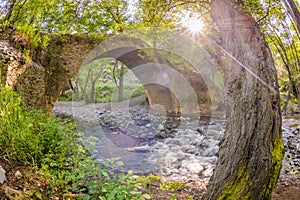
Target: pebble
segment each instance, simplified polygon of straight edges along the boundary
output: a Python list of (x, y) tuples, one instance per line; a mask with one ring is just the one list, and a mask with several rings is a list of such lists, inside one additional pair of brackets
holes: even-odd
[[(208, 124), (200, 122), (191, 118), (181, 117), (174, 124), (164, 116), (157, 115), (143, 111), (141, 114), (141, 109), (132, 109), (130, 113), (120, 110), (116, 112), (112, 112), (108, 110), (99, 110), (96, 112), (90, 112), (87, 107), (73, 109), (72, 114), (67, 106), (65, 107), (55, 107), (54, 111), (60, 113), (68, 114), (78, 118), (83, 121), (93, 122), (105, 128), (107, 135), (121, 132), (133, 138), (141, 140), (141, 145), (128, 148), (116, 148), (107, 144), (96, 144), (95, 149), (102, 153), (98, 156), (105, 156), (105, 152), (109, 157), (120, 157), (124, 163), (123, 170), (129, 170), (147, 172), (154, 169), (159, 175), (167, 179), (180, 180), (190, 180), (209, 179), (217, 162), (217, 158), (216, 154), (219, 149), (219, 142), (223, 136), (225, 123), (224, 116), (219, 119), (215, 119)], [(298, 120), (283, 120), (283, 138), (286, 152), (281, 173), (281, 179), (292, 174), (299, 173), (300, 155), (300, 133)]]
[(17, 170), (14, 175), (17, 179), (21, 179), (23, 175), (22, 174), (19, 170)]

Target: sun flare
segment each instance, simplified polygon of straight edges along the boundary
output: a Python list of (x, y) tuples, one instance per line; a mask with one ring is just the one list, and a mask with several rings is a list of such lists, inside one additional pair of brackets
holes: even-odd
[(204, 24), (204, 23), (200, 17), (200, 16), (197, 15), (190, 12), (187, 12), (181, 16), (181, 19), (179, 23), (181, 27), (187, 28), (189, 32), (190, 32), (194, 35), (199, 33), (203, 30)]
[(192, 17), (194, 18), (189, 18), (186, 22), (186, 26), (191, 33), (194, 34), (200, 33), (203, 29), (204, 25), (202, 20), (200, 18)]

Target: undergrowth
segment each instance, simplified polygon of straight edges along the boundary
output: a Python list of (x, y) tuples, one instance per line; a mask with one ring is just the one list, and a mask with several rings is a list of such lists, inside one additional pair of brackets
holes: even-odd
[[(123, 164), (118, 159), (96, 160), (87, 149), (91, 149), (92, 144), (96, 140), (90, 139), (91, 143), (86, 145), (87, 140), (83, 141), (83, 135), (77, 131), (75, 125), (69, 121), (47, 116), (41, 111), (33, 109), (26, 109), (20, 97), (8, 87), (0, 88), (0, 157), (10, 163), (17, 162), (26, 166), (30, 166), (44, 185), (42, 190), (40, 185), (33, 186), (26, 194), (31, 199), (51, 199), (58, 196), (62, 199), (83, 199), (116, 200), (132, 200), (153, 199), (149, 186), (155, 182), (160, 181), (160, 178), (153, 175), (146, 176), (135, 176), (132, 172), (124, 173), (116, 173), (115, 168)], [(176, 191), (184, 186), (173, 183), (163, 185), (162, 190), (172, 189), (172, 194), (171, 199), (176, 199)]]
[(121, 162), (110, 161), (109, 165), (101, 165), (83, 148), (81, 139), (82, 135), (76, 131), (75, 124), (52, 117), (48, 117), (40, 111), (36, 110), (26, 110), (22, 103), (21, 98), (9, 88), (1, 88), (0, 95), (0, 156), (8, 162), (16, 161), (25, 165), (33, 167), (39, 175), (47, 184), (47, 191), (42, 194), (38, 191), (30, 192), (31, 198), (47, 199), (56, 193), (63, 194), (71, 193), (76, 195), (76, 199), (145, 199), (149, 196), (141, 193), (138, 189), (138, 183), (131, 172), (127, 174), (121, 173), (118, 174), (114, 173), (114, 165)]

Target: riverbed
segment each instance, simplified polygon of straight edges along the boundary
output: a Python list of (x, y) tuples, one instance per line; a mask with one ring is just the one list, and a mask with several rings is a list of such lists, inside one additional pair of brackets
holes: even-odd
[[(223, 114), (214, 115), (208, 122), (202, 122), (198, 116), (170, 117), (162, 112), (157, 112), (146, 106), (139, 106), (137, 105), (130, 107), (125, 103), (116, 104), (112, 105), (108, 103), (100, 104), (86, 104), (82, 102), (57, 102), (54, 109), (54, 113), (63, 116), (71, 116), (74, 120), (77, 126), (78, 130), (85, 133), (85, 140), (91, 140), (95, 142), (93, 149), (93, 153), (96, 159), (118, 158), (125, 164), (117, 169), (123, 171), (132, 171), (137, 174), (145, 174), (154, 173), (162, 177), (167, 180), (178, 181), (200, 180), (205, 182), (209, 180), (213, 172), (217, 159), (216, 155), (219, 148), (219, 143), (223, 135), (225, 126), (225, 118)], [(282, 180), (291, 178), (299, 175), (300, 163), (300, 126), (299, 120), (290, 118), (288, 119), (283, 119), (283, 138), (286, 151), (280, 178)]]

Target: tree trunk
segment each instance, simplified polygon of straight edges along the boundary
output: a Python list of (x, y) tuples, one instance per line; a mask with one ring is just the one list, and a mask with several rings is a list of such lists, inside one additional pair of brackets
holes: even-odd
[(118, 95), (118, 102), (121, 102), (123, 99), (123, 92), (124, 76), (124, 67), (122, 64), (120, 71), (121, 69), (119, 79)]
[(11, 1), (13, 2), (9, 2), (11, 3), (8, 9), (8, 11), (5, 17), (4, 22), (5, 25), (9, 25), (9, 22), (11, 18), (13, 12), (16, 2), (16, 0)]
[(297, 87), (298, 91), (297, 90), (298, 94), (297, 92), (298, 97), (297, 95), (298, 100), (297, 111), (297, 113), (300, 113), (300, 85), (299, 83)]
[(103, 66), (101, 72), (98, 73), (94, 80), (92, 79), (91, 78), (92, 82), (91, 89), (91, 94), (90, 99), (91, 97), (91, 103), (95, 103), (96, 102), (95, 99), (96, 93), (95, 95), (96, 89), (96, 84), (98, 80), (102, 75), (103, 71)]
[[(286, 0), (285, 2), (287, 7), (288, 7), (289, 12), (291, 15), (295, 23), (299, 33), (300, 33), (300, 12), (294, 0)], [(300, 84), (298, 84), (297, 89), (297, 95), (298, 101), (297, 112), (300, 112)], [(298, 61), (298, 65), (299, 67), (299, 63)]]
[(281, 118), (277, 77), (270, 50), (258, 25), (250, 15), (245, 13), (235, 0), (211, 0), (212, 17), (219, 29), (221, 36), (223, 46), (226, 51), (226, 65), (224, 73), (225, 77), (225, 94), (226, 118), (227, 122), (226, 129), (218, 154), (218, 161), (213, 175), (204, 198), (213, 200), (218, 199), (248, 199), (263, 200), (270, 199), (278, 178), (282, 163), (284, 152), (284, 148), (281, 133)]
[(287, 112), (287, 107), (290, 100), (291, 93), (292, 87), (292, 82), (290, 79), (289, 84), (289, 86), (287, 95), (284, 106), (282, 108), (282, 112), (285, 113)]
[(294, 0), (285, 0), (285, 3), (288, 8), (289, 12), (291, 15), (296, 24), (298, 30), (300, 33), (300, 12)]

